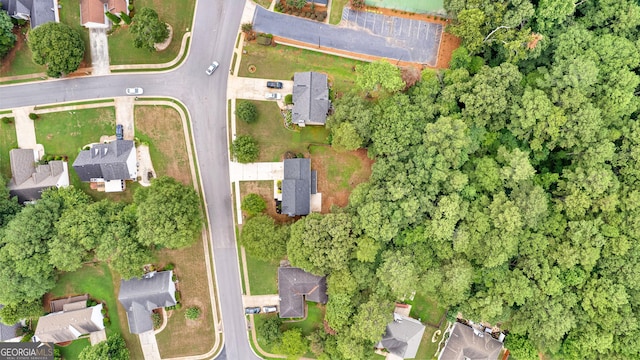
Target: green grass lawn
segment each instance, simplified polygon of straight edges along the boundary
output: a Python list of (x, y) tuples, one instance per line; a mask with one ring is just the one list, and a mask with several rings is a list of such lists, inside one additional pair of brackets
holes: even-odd
[(64, 23), (76, 30), (80, 34), (85, 45), (84, 62), (85, 62), (84, 66), (90, 67), (91, 65), (90, 43), (89, 36), (89, 30), (81, 25), (79, 0), (58, 0), (60, 7), (59, 11), (60, 15), (60, 22)]
[[(123, 335), (127, 343), (132, 359), (141, 359), (142, 357), (140, 346), (136, 336), (129, 334), (126, 317), (120, 317), (117, 310), (118, 305), (116, 293), (114, 289), (114, 281), (119, 281), (119, 279), (114, 279), (112, 273), (107, 264), (101, 263), (96, 265), (87, 265), (74, 272), (68, 273), (62, 273), (59, 277), (55, 287), (50, 292), (55, 298), (73, 295), (89, 294), (91, 298), (106, 303), (110, 324), (106, 326), (107, 336), (116, 333)], [(79, 352), (83, 348), (81, 345), (75, 345), (68, 351)], [(75, 359), (78, 357), (69, 357), (69, 359)], [(86, 342), (85, 346), (90, 343)]]
[(418, 13), (426, 13), (444, 11), (443, 0), (365, 0), (365, 5), (370, 6), (380, 7), (404, 11)]
[(261, 6), (268, 9), (269, 8), (272, 1), (270, 0), (255, 0), (256, 3)]
[(412, 305), (410, 316), (413, 318), (418, 319), (422, 322), (437, 325), (447, 310), (440, 306), (439, 306), (437, 302), (432, 299), (428, 298), (423, 295), (418, 293), (415, 296), (413, 301), (406, 301), (407, 303)]
[[(353, 71), (354, 66), (363, 62), (355, 60), (282, 45), (270, 46), (263, 46), (252, 42), (243, 47), (248, 52), (242, 55), (242, 59), (239, 71), (239, 77), (268, 78), (288, 80), (292, 79), (295, 72), (314, 71), (327, 73), (333, 89), (338, 92), (345, 92), (354, 86), (355, 75)], [(249, 73), (248, 65), (256, 65), (255, 73)]]
[[(27, 44), (26, 37), (26, 32), (28, 29), (28, 24), (19, 29), (19, 33), (18, 35), (19, 39), (14, 46), (13, 53), (13, 57), (11, 60), (10, 66), (1, 68), (0, 77), (20, 75), (45, 72), (46, 68), (33, 62), (32, 58), (32, 54)], [(1, 61), (9, 61), (8, 57)]]
[(325, 176), (328, 183), (331, 184), (333, 189), (338, 190), (349, 190), (353, 188), (351, 181), (354, 174), (362, 170), (362, 163), (359, 158), (349, 153), (341, 153), (337, 152), (328, 146), (310, 146), (310, 153), (313, 159), (317, 159), (321, 158), (326, 167), (326, 172), (322, 175)]
[(329, 19), (329, 23), (334, 25), (339, 23), (341, 20), (341, 18), (344, 6), (349, 3), (349, 0), (332, 0), (331, 9), (331, 13)]
[[(162, 63), (170, 61), (177, 57), (179, 51), (183, 36), (187, 30), (191, 28), (195, 4), (195, 0), (174, 1), (170, 2), (158, 0), (136, 0), (134, 4), (137, 10), (147, 7), (154, 9), (158, 14), (161, 21), (165, 22), (172, 26), (173, 30), (172, 40), (168, 48), (160, 52), (150, 52), (146, 50), (133, 47), (133, 37), (130, 32), (127, 25), (121, 22), (121, 27), (112, 33), (108, 38), (109, 46), (110, 63), (113, 65), (120, 64), (133, 64)], [(135, 13), (133, 19), (135, 22)]]
[(258, 141), (260, 148), (260, 154), (258, 161), (266, 162), (273, 161), (281, 161), (285, 152), (290, 151), (296, 153), (307, 153), (309, 144), (326, 144), (329, 131), (323, 126), (308, 126), (295, 131), (284, 128), (283, 118), (276, 102), (262, 101), (251, 101), (256, 105), (259, 114), (258, 119), (255, 123), (249, 124), (237, 119), (237, 135), (251, 135)]
[(426, 328), (416, 355), (415, 359), (419, 359), (428, 360), (434, 359), (435, 352), (438, 350), (438, 343), (442, 338), (442, 334), (447, 327), (447, 323), (448, 322), (444, 321), (439, 328), (440, 332), (440, 336), (438, 336), (435, 343), (432, 340), (433, 335), (437, 329), (431, 326), (426, 326)]
[(105, 107), (103, 108), (85, 109), (53, 113), (41, 114), (39, 119), (35, 121), (36, 138), (38, 143), (43, 145), (47, 154), (68, 156), (70, 183), (86, 192), (96, 200), (100, 200), (104, 198), (109, 198), (115, 201), (122, 201), (131, 202), (133, 193), (140, 184), (127, 182), (127, 191), (120, 193), (106, 193), (88, 189), (90, 184), (81, 182), (75, 171), (71, 167), (81, 149), (87, 144), (99, 142), (101, 135), (110, 135), (115, 133), (115, 107)]
[(11, 172), (9, 158), (9, 151), (14, 148), (17, 148), (17, 140), (15, 128), (15, 124), (5, 124), (0, 121), (0, 174), (8, 181), (11, 177)]
[(325, 306), (314, 302), (306, 302), (307, 306), (307, 316), (305, 320), (299, 321), (285, 321), (282, 326), (282, 331), (284, 331), (295, 328), (301, 328), (303, 335), (307, 336), (315, 330), (323, 327), (323, 321), (325, 313)]
[(61, 355), (64, 359), (78, 359), (81, 351), (86, 347), (90, 346), (90, 342), (88, 338), (84, 338), (73, 341), (70, 345), (65, 346), (54, 346), (60, 349)]
[(277, 261), (271, 262), (261, 260), (251, 256), (247, 252), (247, 268), (249, 275), (250, 291), (252, 295), (262, 295), (275, 294), (278, 292), (277, 285), (277, 270), (279, 265)]

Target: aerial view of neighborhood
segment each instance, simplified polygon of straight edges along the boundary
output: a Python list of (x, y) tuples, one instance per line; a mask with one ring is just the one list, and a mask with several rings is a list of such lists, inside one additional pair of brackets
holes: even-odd
[(0, 0), (0, 360), (256, 360), (260, 359), (349, 360), (525, 360), (640, 359), (640, 0)]

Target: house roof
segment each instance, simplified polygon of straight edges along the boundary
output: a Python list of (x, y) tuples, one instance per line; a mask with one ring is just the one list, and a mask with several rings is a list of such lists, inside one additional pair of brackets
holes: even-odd
[(291, 216), (306, 215), (310, 213), (310, 198), (312, 191), (311, 185), (317, 182), (311, 177), (317, 173), (311, 171), (311, 161), (307, 158), (298, 158), (294, 159), (284, 159), (284, 178), (282, 182), (282, 196), (281, 213)]
[(292, 100), (294, 104), (292, 112), (292, 122), (299, 124), (309, 124), (324, 125), (326, 120), (330, 105), (328, 83), (326, 74), (314, 72), (303, 72), (294, 74), (294, 80)]
[(122, 12), (128, 13), (128, 0), (80, 0), (80, 7), (81, 23), (84, 27), (88, 24), (101, 24), (108, 25), (108, 20), (105, 15), (106, 10), (114, 14), (118, 15)]
[(49, 314), (39, 318), (35, 333), (35, 337), (42, 342), (50, 342), (59, 343), (74, 340), (80, 336), (104, 329), (102, 310), (102, 304), (87, 308), (84, 301), (85, 308), (58, 312)]
[(92, 179), (100, 178), (106, 181), (115, 180), (123, 180), (130, 179), (130, 170), (127, 166), (127, 160), (131, 151), (135, 151), (134, 142), (131, 140), (117, 140), (104, 144), (95, 144), (88, 150), (81, 151), (74, 162), (73, 167), (82, 181), (88, 182)]
[(279, 316), (282, 318), (297, 318), (304, 317), (304, 308), (305, 300), (322, 303), (326, 303), (328, 299), (327, 292), (326, 277), (313, 275), (299, 268), (289, 267), (280, 267), (278, 270), (278, 291), (280, 299), (280, 311)]
[(27, 18), (30, 19), (31, 28), (34, 28), (45, 23), (50, 22), (57, 21), (57, 17), (56, 15), (58, 10), (54, 4), (54, 0), (7, 0), (2, 2), (2, 9), (6, 10), (10, 16), (23, 19)]
[(384, 335), (378, 346), (386, 349), (393, 354), (405, 358), (415, 358), (423, 335), (426, 327), (420, 322), (409, 317), (394, 313), (394, 320), (388, 324)]
[(155, 309), (169, 306), (176, 305), (175, 294), (175, 286), (172, 279), (172, 271), (165, 271), (149, 273), (142, 278), (135, 278), (128, 280), (121, 280), (120, 289), (118, 299), (126, 310), (131, 333), (138, 334), (153, 329), (151, 318), (151, 311)]
[(12, 174), (12, 178), (8, 185), (11, 196), (17, 196), (20, 203), (40, 199), (42, 191), (55, 186), (60, 183), (67, 185), (69, 184), (67, 163), (62, 161), (51, 161), (45, 165), (36, 165), (34, 150), (30, 149), (12, 149), (9, 154)]
[(443, 350), (438, 358), (440, 360), (461, 360), (465, 359), (474, 360), (497, 360), (504, 344), (487, 334), (460, 323), (456, 322), (447, 341)]
[[(11, 325), (7, 325), (3, 323), (0, 322), (0, 342), (3, 342), (17, 337), (17, 330), (22, 326), (19, 322), (15, 324)], [(1, 309), (5, 306), (0, 304), (0, 309)]]

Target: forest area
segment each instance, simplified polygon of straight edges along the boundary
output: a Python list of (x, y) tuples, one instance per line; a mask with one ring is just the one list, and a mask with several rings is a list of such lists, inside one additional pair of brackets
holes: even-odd
[(555, 359), (631, 359), (640, 357), (640, 127), (637, 121), (640, 53), (640, 7), (636, 0), (447, 0), (444, 5), (454, 20), (446, 30), (462, 39), (462, 47), (455, 51), (449, 70), (424, 70), (416, 84), (403, 80), (401, 70), (384, 61), (357, 67), (357, 90), (341, 95), (334, 103), (335, 112), (328, 121), (335, 149), (366, 148), (375, 162), (370, 180), (354, 188), (347, 208), (337, 208), (327, 215), (313, 214), (291, 224), (279, 225), (261, 215), (247, 221), (240, 240), (254, 255), (275, 260), (286, 256), (293, 265), (328, 278), (329, 299), (325, 318), (333, 333), (320, 332), (310, 339), (312, 349), (320, 359), (367, 359), (392, 317), (393, 303), (414, 291), (424, 292), (448, 308), (450, 319), (460, 313), (464, 318), (496, 324), (508, 332), (505, 345), (516, 360), (534, 360), (541, 355)]

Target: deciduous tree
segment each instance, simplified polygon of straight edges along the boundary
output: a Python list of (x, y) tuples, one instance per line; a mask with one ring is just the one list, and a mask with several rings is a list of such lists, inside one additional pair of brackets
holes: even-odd
[(48, 22), (37, 27), (29, 33), (29, 46), (35, 63), (46, 66), (48, 76), (57, 77), (68, 74), (78, 69), (84, 55), (85, 47), (84, 43), (79, 33), (69, 26), (63, 23), (53, 22)]
[(231, 152), (233, 157), (235, 157), (238, 162), (243, 163), (249, 163), (253, 162), (257, 160), (259, 155), (259, 147), (257, 141), (252, 137), (248, 135), (241, 135), (236, 138), (233, 142), (231, 148)]
[(133, 45), (137, 48), (142, 48), (151, 52), (155, 50), (154, 44), (164, 42), (169, 37), (169, 30), (166, 24), (160, 20), (156, 11), (148, 7), (144, 7), (136, 12), (133, 22), (130, 28), (131, 33), (134, 35), (134, 41)]
[(242, 244), (250, 254), (264, 260), (271, 260), (276, 261), (281, 259), (286, 255), (287, 241), (289, 234), (289, 226), (283, 225), (276, 225), (274, 219), (264, 214), (259, 214), (247, 220), (243, 226), (240, 239)]
[(11, 18), (5, 10), (0, 10), (0, 58), (7, 54), (14, 45), (16, 40), (16, 36), (12, 31), (14, 26), (11, 20)]

